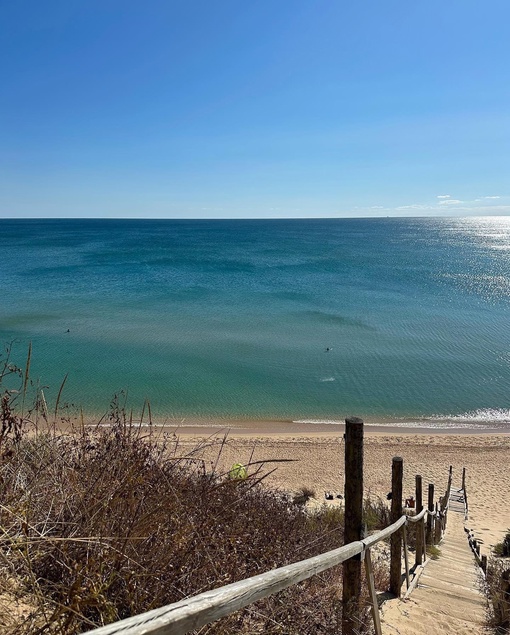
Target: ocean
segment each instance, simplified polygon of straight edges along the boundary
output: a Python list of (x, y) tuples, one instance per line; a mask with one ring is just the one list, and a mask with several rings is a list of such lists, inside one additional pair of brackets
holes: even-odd
[(92, 414), (105, 413), (115, 393), (139, 414), (146, 399), (150, 400), (152, 415), (160, 421), (255, 420), (286, 420), (335, 423), (355, 414), (372, 423), (413, 426), (510, 430), (510, 217), (485, 218), (450, 218), (277, 220), (0, 220), (1, 249), (0, 268), (0, 343), (13, 343), (13, 361), (24, 367), (28, 345), (32, 343), (31, 378), (42, 387), (50, 410), (66, 373), (60, 405)]

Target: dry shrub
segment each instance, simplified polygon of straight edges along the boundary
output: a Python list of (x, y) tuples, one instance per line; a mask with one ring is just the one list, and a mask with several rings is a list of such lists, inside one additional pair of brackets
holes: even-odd
[[(310, 515), (281, 493), (271, 491), (259, 485), (260, 471), (245, 479), (233, 480), (209, 468), (191, 454), (182, 457), (176, 440), (154, 443), (119, 422), (96, 433), (70, 437), (38, 436), (13, 445), (2, 460), (3, 503), (0, 512), (0, 520), (3, 530), (2, 551), (4, 570), (23, 583), (25, 593), (38, 600), (37, 611), (45, 633), (75, 633), (139, 613), (338, 547), (344, 542), (340, 511), (324, 509)], [(338, 595), (341, 591), (341, 566), (333, 569), (208, 627), (207, 632), (256, 632), (277, 633), (310, 632), (323, 633), (338, 632)], [(33, 615), (26, 623), (33, 629)]]
[(498, 557), (509, 558), (510, 556), (510, 530), (508, 530), (502, 542), (495, 544), (493, 548), (493, 555)]
[(363, 518), (367, 531), (370, 532), (383, 529), (391, 524), (391, 512), (389, 507), (386, 502), (379, 498), (376, 499), (368, 498), (364, 500), (363, 513)]
[(500, 633), (508, 633), (510, 629), (510, 561), (497, 558), (491, 557), (488, 563), (487, 572), (485, 580), (484, 589), (488, 602), (488, 624)]
[(302, 486), (299, 490), (294, 493), (292, 498), (292, 502), (297, 505), (303, 505), (303, 506), (307, 504), (309, 500), (316, 498), (316, 493), (313, 489), (306, 486)]
[[(338, 547), (343, 544), (343, 511), (325, 506), (309, 514), (301, 501), (263, 487), (263, 465), (249, 466), (249, 478), (230, 478), (199, 458), (203, 445), (183, 454), (175, 436), (153, 441), (151, 434), (143, 438), (141, 428), (132, 428), (117, 398), (112, 401), (108, 427), (74, 435), (41, 434), (37, 421), (47, 419), (47, 407), (38, 387), (30, 404), (26, 390), (34, 386), (29, 377), (31, 349), (24, 371), (11, 364), (9, 346), (0, 361), (1, 424), (0, 429), (0, 630), (6, 635), (41, 634), (70, 635), (156, 608)], [(224, 633), (319, 634), (339, 633), (341, 626), (341, 565), (200, 629), (201, 635), (220, 635)], [(366, 507), (365, 514), (377, 518), (376, 527), (385, 526), (382, 506)], [(385, 587), (387, 563), (375, 564), (375, 574), (381, 588)], [(366, 611), (359, 626), (360, 633), (369, 629)], [(24, 436), (27, 424), (35, 428), (36, 434)], [(19, 388), (4, 388), (12, 378)], [(313, 492), (303, 489), (303, 498), (309, 498)], [(226, 440), (217, 440), (219, 453)]]

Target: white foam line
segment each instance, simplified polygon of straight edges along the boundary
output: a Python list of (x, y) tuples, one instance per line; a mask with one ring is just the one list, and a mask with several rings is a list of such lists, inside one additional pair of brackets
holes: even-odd
[[(390, 428), (409, 428), (430, 429), (437, 430), (446, 429), (450, 430), (463, 429), (498, 430), (501, 426), (494, 426), (495, 423), (506, 423), (506, 421), (487, 421), (487, 422), (471, 420), (453, 421), (445, 418), (444, 420), (434, 421), (427, 420), (419, 421), (393, 422), (365, 422), (365, 426), (371, 427)], [(293, 423), (316, 425), (343, 425), (345, 421), (325, 420), (294, 420)]]
[(294, 420), (293, 423), (300, 423), (316, 425), (318, 424), (337, 425), (343, 425), (345, 421), (325, 420)]

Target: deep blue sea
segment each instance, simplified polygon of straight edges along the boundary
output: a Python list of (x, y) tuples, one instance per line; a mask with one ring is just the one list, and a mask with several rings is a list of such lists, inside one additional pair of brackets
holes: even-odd
[(147, 398), (158, 420), (257, 419), (288, 419), (304, 421), (340, 421), (354, 413), (370, 422), (510, 428), (510, 217), (497, 218), (160, 221), (156, 220), (1, 220), (0, 301), (0, 342), (14, 342), (14, 361), (24, 366), (29, 341), (33, 347), (31, 377), (43, 387), (50, 409), (65, 373), (69, 375), (61, 399), (92, 413), (102, 413), (119, 390), (138, 413)]

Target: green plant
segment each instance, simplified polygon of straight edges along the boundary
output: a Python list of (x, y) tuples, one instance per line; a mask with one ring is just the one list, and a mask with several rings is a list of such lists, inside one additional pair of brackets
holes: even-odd
[(391, 524), (390, 515), (390, 510), (385, 502), (379, 498), (375, 500), (368, 498), (364, 500), (363, 511), (363, 518), (367, 531), (370, 532), (382, 529)]
[(316, 499), (316, 491), (306, 486), (302, 486), (298, 491), (294, 493), (292, 497), (292, 501), (294, 504), (304, 506), (311, 499)]
[(493, 548), (493, 554), (498, 557), (502, 557), (506, 558), (510, 557), (510, 528), (504, 538), (502, 542), (495, 544)]
[(489, 558), (485, 580), (483, 587), (488, 600), (488, 624), (502, 633), (507, 633), (510, 626), (510, 566), (508, 562), (500, 559), (501, 558)]
[(426, 552), (428, 557), (429, 557), (433, 560), (437, 560), (440, 556), (441, 555), (441, 551), (437, 546), (433, 545), (427, 545), (426, 548)]

